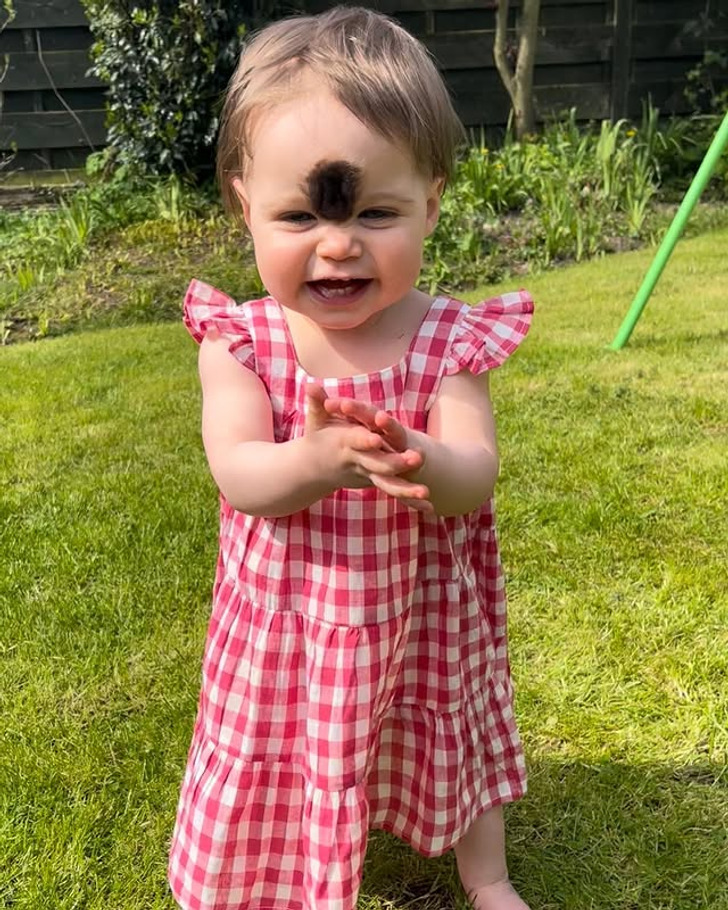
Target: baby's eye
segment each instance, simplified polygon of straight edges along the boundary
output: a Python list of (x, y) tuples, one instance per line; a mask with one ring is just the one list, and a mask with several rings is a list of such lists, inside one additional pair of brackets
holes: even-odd
[(315, 220), (314, 217), (311, 213), (303, 211), (293, 211), (291, 212), (285, 212), (279, 216), (279, 220), (290, 224), (299, 225), (306, 225)]
[(380, 221), (389, 220), (395, 218), (397, 213), (391, 210), (371, 208), (361, 212), (359, 217), (365, 220), (374, 221)]

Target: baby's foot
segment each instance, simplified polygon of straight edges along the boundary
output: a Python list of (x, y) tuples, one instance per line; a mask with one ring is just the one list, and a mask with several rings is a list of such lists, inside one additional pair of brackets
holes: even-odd
[(505, 880), (483, 885), (468, 892), (468, 898), (474, 910), (529, 910), (528, 906), (520, 897), (508, 880)]

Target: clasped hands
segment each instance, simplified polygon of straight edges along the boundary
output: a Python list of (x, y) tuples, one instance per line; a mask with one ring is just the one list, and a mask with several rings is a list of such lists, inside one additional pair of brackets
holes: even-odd
[(386, 412), (375, 407), (349, 398), (329, 398), (321, 385), (308, 384), (305, 434), (315, 434), (342, 464), (347, 477), (342, 485), (351, 487), (374, 486), (410, 507), (419, 511), (430, 513), (434, 512), (428, 487), (414, 480), (411, 475), (424, 465), (424, 454), (420, 449), (410, 447), (407, 429)]

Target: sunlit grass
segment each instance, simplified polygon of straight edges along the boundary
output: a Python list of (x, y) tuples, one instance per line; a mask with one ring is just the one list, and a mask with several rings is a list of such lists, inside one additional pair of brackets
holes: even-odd
[[(500, 530), (509, 583), (513, 670), (517, 686), (517, 708), (531, 769), (530, 794), (507, 815), (512, 876), (535, 910), (728, 910), (728, 469), (728, 308), (725, 304), (726, 230), (681, 242), (627, 348), (618, 353), (607, 350), (652, 255), (643, 250), (528, 279), (538, 306), (533, 332), (521, 351), (493, 380), (503, 464), (498, 496)], [(194, 714), (216, 549), (217, 500), (201, 451), (195, 347), (178, 324), (99, 331), (0, 350), (0, 554), (0, 905), (19, 910), (173, 910), (165, 883), (166, 852)], [(372, 836), (360, 904), (361, 910), (463, 910), (451, 856), (427, 862), (387, 835)]]

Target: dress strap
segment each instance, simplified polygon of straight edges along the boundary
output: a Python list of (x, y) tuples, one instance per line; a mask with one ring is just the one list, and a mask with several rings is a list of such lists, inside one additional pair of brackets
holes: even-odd
[(268, 385), (269, 378), (273, 380), (285, 376), (290, 372), (295, 374), (295, 351), (286, 328), (285, 319), (280, 307), (272, 297), (266, 297), (261, 299), (249, 301), (244, 305), (248, 316), (253, 343), (260, 369), (259, 376)]
[(433, 301), (419, 328), (411, 348), (411, 355), (431, 357), (445, 356), (455, 334), (456, 326), (463, 313), (468, 311), (467, 305), (453, 298), (443, 297), (437, 297)]
[[(433, 302), (421, 325), (409, 355), (405, 398), (412, 402), (412, 411), (426, 415), (435, 399), (444, 372), (446, 360), (458, 331), (459, 324), (468, 306), (453, 298), (445, 297), (437, 297)], [(413, 394), (416, 395), (417, 404), (414, 403)]]
[(272, 296), (244, 303), (248, 318), (257, 367), (256, 373), (265, 386), (272, 404), (274, 419), (274, 431), (277, 442), (288, 438), (289, 426), (296, 418), (297, 387), (296, 382), (296, 356), (292, 341), (286, 327), (285, 318), (280, 307)]

